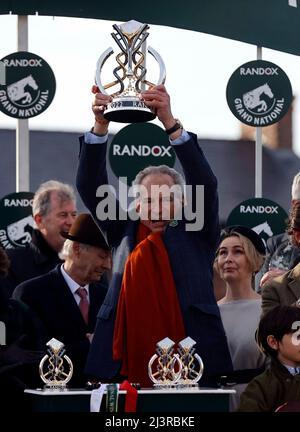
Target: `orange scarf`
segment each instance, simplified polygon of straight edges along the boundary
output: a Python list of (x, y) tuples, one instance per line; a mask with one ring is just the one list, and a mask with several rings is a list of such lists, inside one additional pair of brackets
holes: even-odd
[(132, 383), (140, 383), (143, 388), (153, 384), (148, 375), (148, 363), (151, 357), (156, 352), (156, 343), (167, 336), (177, 343), (185, 337), (184, 324), (167, 252), (161, 237), (161, 232), (153, 233), (140, 222), (137, 237), (138, 244), (129, 256), (126, 261), (118, 304), (113, 341), (113, 358), (122, 362), (120, 373), (128, 377), (128, 381)]

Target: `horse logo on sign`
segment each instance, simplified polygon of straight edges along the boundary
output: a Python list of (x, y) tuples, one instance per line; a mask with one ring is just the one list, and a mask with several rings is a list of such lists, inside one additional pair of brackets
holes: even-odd
[[(7, 94), (11, 101), (18, 105), (17, 102), (20, 102), (24, 106), (32, 103), (33, 98), (31, 93), (30, 88), (34, 90), (38, 90), (38, 86), (35, 80), (32, 75), (28, 75), (28, 76), (12, 84), (7, 87)], [(38, 94), (37, 98), (40, 95)]]
[(268, 109), (268, 105), (266, 101), (266, 100), (261, 98), (262, 95), (267, 95), (270, 100), (273, 101), (274, 95), (269, 85), (268, 84), (264, 84), (264, 85), (258, 87), (253, 90), (248, 92), (243, 95), (243, 101), (245, 106), (251, 113), (254, 108), (257, 112), (266, 112)]
[(16, 246), (24, 246), (31, 241), (31, 234), (33, 230), (34, 226), (34, 221), (32, 216), (30, 215), (7, 226), (7, 234), (10, 241)]

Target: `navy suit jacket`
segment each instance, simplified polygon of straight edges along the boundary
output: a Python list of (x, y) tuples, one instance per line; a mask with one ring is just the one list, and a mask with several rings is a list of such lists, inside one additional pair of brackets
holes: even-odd
[(43, 327), (44, 339), (44, 344), (53, 337), (64, 343), (66, 349), (66, 353), (71, 359), (74, 365), (74, 376), (69, 384), (78, 385), (83, 385), (85, 381), (83, 374), (85, 364), (90, 344), (85, 333), (93, 333), (95, 328), (97, 314), (100, 307), (106, 294), (107, 289), (103, 284), (99, 283), (89, 285), (89, 297), (90, 301), (88, 326), (84, 321), (79, 308), (70, 289), (64, 279), (60, 269), (60, 264), (55, 269), (42, 276), (31, 279), (22, 283), (16, 287), (13, 294), (13, 298), (20, 300), (28, 305), (32, 311), (40, 320)]
[[(204, 225), (201, 231), (187, 231), (183, 219), (174, 227), (168, 226), (163, 235), (163, 239), (169, 258), (180, 303), (186, 334), (197, 342), (196, 351), (202, 358), (204, 363), (204, 374), (203, 379), (232, 371), (232, 365), (224, 330), (214, 295), (212, 281), (212, 267), (219, 236), (217, 181), (199, 146), (195, 135), (190, 133), (190, 141), (173, 147), (183, 169), (187, 185), (204, 185)], [(121, 364), (112, 359), (112, 344), (115, 318), (124, 267), (127, 258), (135, 246), (136, 234), (138, 222), (130, 220), (111, 220), (101, 221), (97, 218), (96, 209), (100, 200), (96, 196), (97, 187), (108, 183), (106, 164), (106, 144), (86, 144), (81, 137), (81, 148), (77, 180), (77, 187), (83, 201), (95, 219), (113, 251), (113, 262), (112, 277), (108, 292), (99, 312), (95, 334), (89, 354), (86, 369), (87, 373), (103, 379), (113, 379), (117, 374)]]

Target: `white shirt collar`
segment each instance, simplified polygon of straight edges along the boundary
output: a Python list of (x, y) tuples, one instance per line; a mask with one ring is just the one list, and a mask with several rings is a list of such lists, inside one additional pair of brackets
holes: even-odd
[[(62, 277), (63, 276), (65, 281), (69, 287), (73, 295), (79, 298), (78, 294), (76, 294), (76, 290), (79, 288), (79, 284), (72, 279), (65, 270), (64, 267), (63, 263), (61, 266)], [(89, 298), (89, 286), (88, 284), (83, 287), (86, 288), (88, 296), (88, 300)]]
[(290, 373), (291, 375), (295, 375), (300, 374), (300, 367), (294, 367), (284, 364), (282, 365), (285, 366)]

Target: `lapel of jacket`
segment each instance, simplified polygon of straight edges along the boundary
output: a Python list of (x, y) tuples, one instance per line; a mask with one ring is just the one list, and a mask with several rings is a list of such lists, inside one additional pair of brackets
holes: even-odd
[(54, 279), (53, 284), (55, 287), (58, 305), (65, 315), (64, 319), (72, 320), (74, 327), (74, 331), (76, 327), (87, 327), (83, 319), (82, 315), (74, 297), (62, 274), (60, 268), (59, 264), (55, 269), (53, 273)]
[(300, 298), (300, 263), (293, 268), (290, 272), (287, 283), (288, 287), (295, 297), (295, 301)]
[(89, 331), (93, 332), (95, 328), (97, 316), (98, 312), (103, 301), (106, 293), (107, 292), (105, 287), (100, 282), (98, 283), (91, 283), (89, 286), (89, 298), (90, 302), (89, 313), (89, 321), (88, 325)]

